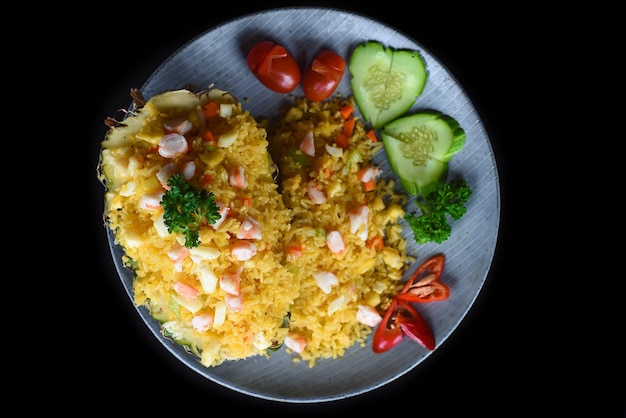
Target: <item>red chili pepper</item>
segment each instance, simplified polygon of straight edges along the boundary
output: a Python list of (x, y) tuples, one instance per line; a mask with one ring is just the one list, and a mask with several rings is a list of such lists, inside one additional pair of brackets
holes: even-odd
[(382, 320), (375, 332), (373, 338), (372, 348), (375, 353), (381, 353), (386, 351), (397, 345), (403, 337), (402, 330), (398, 323), (398, 303), (394, 297)]
[(398, 322), (403, 333), (416, 342), (430, 350), (434, 350), (435, 346), (435, 340), (432, 331), (426, 322), (416, 309), (408, 303), (398, 299)]
[(429, 350), (435, 350), (435, 340), (432, 331), (427, 323), (417, 310), (409, 302), (430, 302), (448, 299), (450, 292), (449, 287), (440, 281), (445, 262), (445, 256), (441, 254), (436, 254), (421, 264), (409, 279), (402, 290), (393, 299), (382, 320), (374, 334), (372, 348), (375, 353), (381, 353), (390, 349), (398, 344), (405, 335)]
[(397, 299), (408, 302), (419, 302), (424, 303), (445, 300), (449, 298), (450, 290), (448, 286), (440, 282), (440, 279), (444, 268), (445, 258), (444, 254), (438, 254), (433, 256), (420, 265), (406, 283), (404, 287), (397, 296)]
[(405, 335), (426, 348), (433, 351), (435, 347), (435, 340), (432, 331), (426, 322), (416, 309), (408, 303), (394, 298), (374, 334), (372, 348), (375, 353), (381, 353), (387, 351), (397, 345)]

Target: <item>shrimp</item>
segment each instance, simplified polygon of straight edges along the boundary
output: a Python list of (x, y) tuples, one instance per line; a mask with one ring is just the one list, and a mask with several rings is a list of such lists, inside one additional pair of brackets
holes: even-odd
[(316, 180), (312, 180), (307, 184), (307, 188), (306, 190), (307, 194), (311, 201), (315, 204), (321, 204), (327, 201), (327, 197), (324, 191), (320, 188)]
[(226, 306), (229, 312), (239, 312), (243, 310), (244, 304), (244, 300), (243, 295), (232, 295), (228, 294), (226, 295), (225, 296), (225, 300)]
[(231, 249), (231, 253), (236, 259), (240, 261), (244, 261), (248, 260), (254, 256), (257, 252), (257, 247), (253, 243), (246, 241), (238, 241), (232, 245)]
[(189, 255), (189, 249), (186, 247), (177, 243), (167, 252), (169, 258), (175, 263), (181, 262), (183, 260)]
[(241, 166), (237, 166), (231, 173), (229, 177), (229, 182), (231, 186), (241, 189), (245, 189), (248, 185), (248, 182), (244, 174), (244, 168)]
[(163, 136), (160, 141), (158, 145), (158, 152), (162, 157), (167, 158), (173, 158), (178, 155), (186, 153), (189, 149), (189, 145), (186, 138), (182, 135), (175, 133), (171, 133)]
[(194, 329), (199, 332), (204, 332), (211, 328), (214, 322), (214, 315), (210, 312), (204, 312), (193, 316), (191, 322)]
[(182, 271), (182, 263), (189, 255), (189, 249), (186, 247), (177, 243), (168, 251), (167, 254), (174, 264), (176, 271)]
[(198, 297), (200, 293), (198, 290), (191, 286), (179, 281), (178, 281), (173, 284), (173, 287), (177, 294), (188, 300), (193, 300)]
[(370, 181), (375, 180), (380, 176), (382, 172), (381, 168), (374, 166), (370, 165), (362, 168), (357, 172), (357, 177), (361, 182), (366, 183)]
[(293, 351), (297, 353), (302, 353), (306, 345), (306, 341), (305, 337), (301, 335), (294, 332), (289, 332), (284, 340), (284, 344)]
[(261, 239), (262, 236), (259, 223), (252, 217), (248, 216), (241, 224), (240, 230), (237, 232), (236, 237), (239, 239)]
[(192, 180), (194, 176), (196, 171), (196, 165), (194, 161), (188, 161), (183, 165), (182, 169), (182, 173), (184, 177), (187, 181)]
[(187, 119), (180, 117), (182, 118), (175, 118), (164, 122), (163, 125), (165, 131), (169, 133), (176, 133), (182, 135), (184, 135), (190, 131), (193, 127), (192, 122)]
[(177, 172), (177, 166), (173, 163), (168, 163), (159, 169), (156, 175), (160, 183), (164, 189), (169, 190), (171, 186), (167, 185), (167, 181), (171, 176)]
[(219, 217), (219, 219), (214, 222), (216, 223), (211, 224), (214, 230), (217, 230), (222, 223), (223, 223), (227, 216), (230, 210), (230, 207), (224, 205), (224, 203), (220, 202), (216, 202), (216, 204), (219, 208), (220, 219)]
[(231, 295), (236, 296), (240, 294), (240, 285), (241, 279), (240, 274), (242, 270), (241, 268), (236, 271), (231, 273), (224, 273), (221, 277), (219, 282), (220, 286), (220, 289), (227, 293)]
[(356, 316), (357, 321), (366, 325), (373, 327), (377, 326), (382, 320), (381, 316), (376, 309), (368, 305), (358, 305), (358, 310)]
[(369, 209), (366, 204), (359, 207), (349, 212), (348, 214), (350, 221), (350, 232), (359, 236), (363, 241), (367, 240), (368, 236)]
[(346, 251), (346, 247), (342, 236), (339, 231), (334, 230), (327, 233), (326, 240), (327, 247), (331, 250), (330, 251), (336, 254), (342, 254)]
[(332, 290), (332, 286), (338, 284), (338, 280), (336, 276), (332, 273), (327, 271), (317, 271), (311, 274), (315, 280), (315, 281), (318, 286), (325, 294), (329, 294)]
[(315, 149), (313, 131), (309, 130), (305, 135), (299, 146), (299, 149), (303, 151), (306, 154), (310, 156), (315, 156)]
[(143, 195), (140, 200), (139, 207), (146, 210), (156, 210), (162, 208), (161, 204), (161, 200), (164, 194), (165, 193), (159, 192), (149, 193)]

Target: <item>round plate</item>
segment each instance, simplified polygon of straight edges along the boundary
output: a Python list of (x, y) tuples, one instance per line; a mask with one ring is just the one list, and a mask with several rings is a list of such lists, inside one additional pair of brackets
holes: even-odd
[[(445, 253), (446, 261), (443, 278), (451, 289), (450, 299), (441, 302), (416, 306), (432, 328), (438, 347), (442, 345), (468, 312), (481, 289), (489, 271), (495, 250), (500, 219), (500, 190), (495, 158), (487, 133), (469, 97), (444, 65), (417, 42), (394, 29), (368, 17), (330, 8), (295, 7), (270, 10), (241, 17), (212, 28), (189, 42), (173, 54), (154, 72), (141, 89), (146, 100), (159, 92), (187, 87), (199, 90), (213, 85), (236, 96), (256, 119), (277, 117), (281, 107), (292, 102), (289, 96), (274, 93), (261, 85), (246, 66), (246, 55), (251, 46), (263, 39), (270, 39), (284, 46), (295, 55), (302, 69), (322, 47), (331, 49), (348, 59), (356, 45), (372, 39), (390, 47), (418, 50), (426, 62), (428, 77), (427, 85), (412, 110), (429, 108), (441, 111), (455, 118), (466, 132), (466, 145), (450, 162), (449, 177), (463, 177), (472, 188), (473, 193), (467, 204), (467, 213), (458, 221), (452, 223), (452, 236), (442, 244), (416, 245), (406, 224), (407, 253), (418, 259), (406, 277), (425, 259), (437, 253)], [(341, 359), (320, 359), (313, 368), (306, 362), (294, 363), (292, 357), (282, 350), (272, 354), (271, 358), (258, 357), (224, 364), (211, 368), (203, 367), (194, 355), (187, 353), (183, 347), (164, 338), (160, 332), (160, 324), (152, 318), (144, 307), (138, 307), (138, 312), (158, 340), (185, 365), (210, 380), (233, 390), (259, 398), (294, 403), (322, 402), (348, 398), (376, 389), (402, 376), (416, 367), (432, 353), (407, 338), (391, 350), (381, 354), (374, 354), (371, 348), (371, 335), (365, 348), (355, 345)], [(119, 276), (132, 303), (132, 272), (124, 267), (121, 260), (123, 250), (115, 244), (113, 234), (108, 231), (109, 243)], [(345, 96), (351, 95), (349, 70), (345, 74), (336, 92)], [(383, 170), (384, 176), (393, 176), (382, 150), (375, 158)], [(303, 95), (299, 86), (292, 95)], [(415, 207), (411, 199), (407, 211)]]

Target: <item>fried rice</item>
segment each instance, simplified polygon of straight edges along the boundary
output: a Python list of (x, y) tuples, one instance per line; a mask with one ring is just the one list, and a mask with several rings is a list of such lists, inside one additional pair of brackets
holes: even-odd
[[(362, 122), (352, 114), (346, 116), (341, 111), (355, 106), (353, 100), (336, 98), (320, 104), (297, 98), (273, 127), (255, 119), (232, 95), (217, 89), (195, 93), (188, 90), (169, 91), (154, 96), (111, 127), (103, 142), (98, 175), (105, 186), (105, 223), (114, 233), (115, 243), (124, 249), (123, 264), (134, 272), (133, 293), (135, 305), (144, 306), (161, 324), (163, 334), (197, 355), (206, 368), (255, 356), (270, 357), (271, 351), (283, 348), (297, 361), (307, 361), (312, 368), (319, 359), (342, 357), (351, 346), (364, 345), (399, 286), (403, 271), (413, 259), (407, 256), (399, 222), (407, 197), (396, 193), (394, 181), (381, 179), (371, 158), (383, 145), (367, 136)], [(168, 191), (167, 177), (180, 172), (193, 187), (211, 192), (220, 209), (220, 222), (201, 226), (199, 247), (187, 248), (182, 234), (168, 232), (159, 199)], [(177, 130), (187, 140), (184, 149), (167, 150), (162, 138)], [(355, 123), (347, 138), (341, 136), (348, 119)], [(217, 113), (206, 113), (206, 104), (217, 103)], [(369, 180), (362, 178), (368, 167)]]
[[(359, 310), (366, 314), (373, 308), (381, 314), (387, 308), (407, 265), (412, 259), (406, 255), (406, 245), (399, 220), (404, 214), (405, 195), (394, 193), (395, 182), (378, 178), (380, 170), (371, 160), (381, 149), (382, 143), (367, 135), (363, 124), (349, 110), (356, 108), (353, 99), (336, 97), (326, 102), (312, 102), (303, 98), (284, 111), (284, 115), (270, 133), (270, 148), (279, 166), (283, 200), (292, 213), (291, 227), (283, 237), (287, 255), (287, 262), (300, 284), (299, 295), (290, 311), (290, 334), (292, 338), (304, 337), (305, 345), (298, 354), (313, 367), (317, 359), (342, 357), (347, 349), (356, 344), (364, 347), (367, 337), (374, 327), (359, 321)], [(306, 136), (313, 137), (314, 148), (305, 148)], [(343, 130), (350, 120), (355, 122), (351, 129)], [(343, 244), (336, 245), (333, 237), (340, 237)], [(366, 172), (374, 173), (364, 178)]]

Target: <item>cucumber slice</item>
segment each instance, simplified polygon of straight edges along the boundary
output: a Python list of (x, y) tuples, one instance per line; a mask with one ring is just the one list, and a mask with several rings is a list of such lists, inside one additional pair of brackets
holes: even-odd
[(426, 66), (418, 51), (400, 49), (386, 48), (378, 42), (370, 41), (359, 45), (355, 48), (350, 58), (349, 69), (352, 76), (351, 86), (356, 103), (365, 121), (370, 122), (374, 128), (380, 128), (408, 111), (423, 91), (427, 78)]
[(454, 118), (434, 110), (425, 110), (418, 113), (399, 118), (384, 126), (381, 131), (381, 137), (392, 170), (399, 178), (402, 186), (407, 193), (414, 195), (427, 195), (429, 191), (446, 180), (449, 160), (464, 147), (466, 136), (465, 132)]

